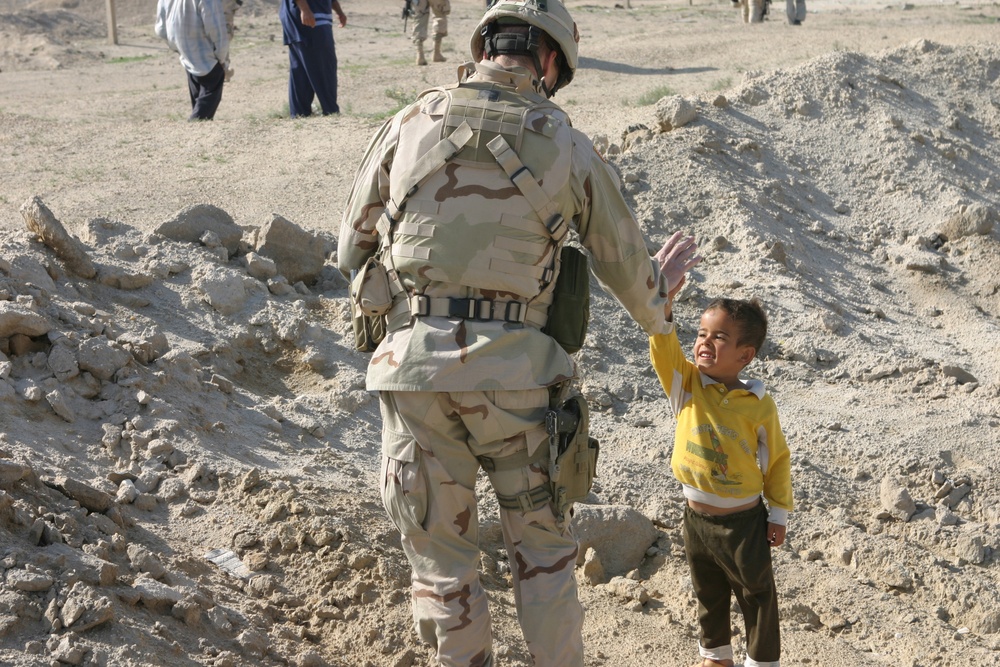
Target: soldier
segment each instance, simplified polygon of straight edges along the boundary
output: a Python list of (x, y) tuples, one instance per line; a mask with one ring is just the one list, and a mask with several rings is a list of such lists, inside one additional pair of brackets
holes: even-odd
[(427, 65), (424, 47), (424, 43), (428, 36), (428, 25), (431, 13), (433, 15), (433, 49), (432, 58), (433, 62), (446, 62), (445, 58), (441, 52), (441, 41), (448, 33), (448, 16), (450, 12), (450, 0), (409, 0), (413, 8), (414, 24), (412, 30), (412, 39), (417, 48), (416, 65), (421, 66)]
[(470, 41), (474, 60), (459, 68), (460, 83), (427, 91), (376, 132), (359, 167), (341, 225), (338, 249), (341, 272), (367, 271), (392, 295), (385, 335), (368, 366), (367, 389), (379, 391), (383, 424), (381, 494), (412, 568), (412, 601), (416, 633), (435, 650), (437, 666), (494, 666), (488, 600), (480, 583), (476, 478), (483, 467), (497, 496), (519, 623), (535, 665), (543, 667), (583, 666), (582, 613), (573, 572), (579, 550), (570, 527), (572, 509), (554, 501), (549, 486), (550, 464), (545, 413), (576, 374), (573, 358), (545, 330), (561, 248), (571, 230), (590, 254), (595, 274), (648, 334), (665, 333), (666, 284), (650, 256), (640, 228), (622, 197), (617, 177), (584, 134), (572, 128), (565, 113), (548, 98), (572, 80), (578, 61), (578, 29), (560, 0), (499, 0), (486, 11)]
[(801, 25), (806, 16), (806, 5), (805, 0), (786, 0), (786, 13), (789, 25)]

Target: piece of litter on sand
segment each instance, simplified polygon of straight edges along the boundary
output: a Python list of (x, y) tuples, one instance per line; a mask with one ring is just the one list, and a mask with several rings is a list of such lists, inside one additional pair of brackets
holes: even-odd
[(249, 578), (252, 575), (249, 569), (232, 550), (224, 549), (220, 548), (209, 551), (204, 557), (219, 566), (220, 568), (234, 576), (245, 579)]

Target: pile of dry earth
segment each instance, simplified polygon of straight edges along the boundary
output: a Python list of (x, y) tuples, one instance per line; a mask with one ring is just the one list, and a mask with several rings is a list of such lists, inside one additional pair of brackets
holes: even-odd
[[(78, 210), (46, 209), (44, 201), (4, 194), (4, 229), (0, 257), (0, 662), (15, 665), (421, 665), (429, 659), (410, 629), (407, 566), (377, 493), (379, 411), (363, 385), (366, 358), (352, 350), (345, 284), (335, 269), (335, 228), (310, 229), (275, 217), (242, 224), (246, 211), (275, 206), (247, 190), (228, 213), (197, 200), (171, 203), (138, 177), (102, 165), (121, 192), (88, 190), (116, 215), (91, 215), (75, 226), (89, 191), (55, 192), (53, 201), (81, 202)], [(718, 295), (762, 297), (771, 315), (770, 341), (750, 370), (774, 392), (792, 450), (796, 505), (786, 546), (775, 551), (786, 665), (991, 665), (1000, 657), (1000, 465), (994, 456), (1000, 437), (1000, 94), (1000, 49), (994, 44), (953, 46), (921, 40), (874, 54), (836, 51), (783, 70), (747, 73), (735, 88), (698, 96), (666, 96), (637, 125), (607, 128), (596, 142), (618, 173), (653, 249), (677, 228), (695, 234), (707, 259), (694, 271), (675, 311), (685, 346), (706, 301)], [(680, 494), (667, 466), (674, 425), (647, 358), (646, 340), (596, 283), (591, 334), (578, 360), (603, 454), (598, 485), (576, 517), (589, 666), (687, 665), (692, 661), (696, 615), (680, 538)], [(482, 482), (482, 578), (493, 603), (498, 653), (504, 665), (530, 665), (516, 625), (494, 501)], [(11, 133), (57, 125), (87, 145), (87, 129), (3, 111)], [(296, 131), (256, 122), (291, 145)], [(122, 152), (154, 139), (119, 137)], [(147, 210), (125, 196), (145, 193), (154, 201)], [(319, 118), (309, 128), (344, 130)], [(215, 128), (198, 127), (191, 136), (210, 137)], [(59, 21), (57, 8), (37, 20)]]
[[(772, 320), (762, 362), (750, 368), (774, 391), (792, 449), (796, 504), (788, 545), (776, 557), (786, 625), (786, 653), (792, 663), (847, 664), (994, 664), (999, 644), (997, 464), (988, 453), (1000, 442), (1000, 246), (998, 242), (1000, 101), (995, 92), (1000, 72), (1000, 52), (994, 44), (956, 49), (921, 40), (880, 54), (834, 53), (787, 70), (750, 74), (733, 90), (699, 99), (663, 98), (649, 129), (631, 127), (621, 142), (630, 147), (614, 162), (650, 239), (659, 242), (677, 228), (696, 235), (706, 256), (683, 293), (677, 313), (683, 341), (692, 341), (698, 315), (710, 299), (721, 295), (763, 298)], [(667, 601), (680, 579), (677, 498), (648, 489), (673, 489), (666, 470), (670, 423), (655, 379), (645, 368), (645, 346), (613, 304), (595, 316), (603, 323), (580, 358), (591, 403), (605, 406), (607, 420), (598, 421), (610, 470), (602, 477), (602, 500), (635, 505), (668, 529), (672, 555), (654, 567), (648, 582)], [(681, 604), (670, 610), (681, 626), (690, 620)], [(620, 368), (636, 368), (634, 383)]]

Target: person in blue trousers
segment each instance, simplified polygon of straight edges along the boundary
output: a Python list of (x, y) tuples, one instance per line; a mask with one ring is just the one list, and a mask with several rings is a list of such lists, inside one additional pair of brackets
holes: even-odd
[(339, 113), (337, 98), (337, 61), (333, 33), (333, 18), (335, 13), (341, 28), (347, 24), (347, 17), (340, 7), (339, 0), (281, 0), (279, 13), (283, 29), (283, 41), (288, 48), (290, 64), (289, 85), (289, 111), (292, 118), (312, 115), (312, 101), (317, 98), (323, 115)]

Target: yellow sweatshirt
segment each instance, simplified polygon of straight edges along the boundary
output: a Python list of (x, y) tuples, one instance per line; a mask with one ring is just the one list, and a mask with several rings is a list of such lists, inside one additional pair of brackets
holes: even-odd
[(755, 380), (746, 381), (748, 389), (727, 390), (726, 386), (701, 373), (683, 354), (672, 322), (670, 333), (650, 336), (650, 353), (652, 364), (668, 397), (677, 421), (671, 464), (673, 473), (683, 486), (685, 498), (723, 509), (745, 504), (756, 496), (763, 495), (769, 506), (769, 522), (785, 525), (793, 503), (790, 473), (790, 452), (781, 430), (775, 403), (766, 393), (762, 382)]

